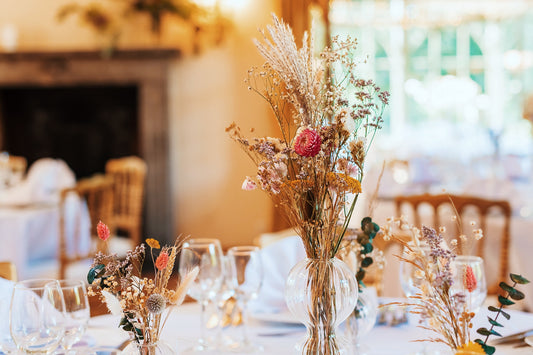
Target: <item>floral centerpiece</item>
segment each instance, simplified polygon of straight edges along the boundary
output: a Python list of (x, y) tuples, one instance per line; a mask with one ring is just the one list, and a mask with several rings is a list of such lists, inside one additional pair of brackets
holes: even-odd
[(342, 294), (341, 289), (335, 290), (331, 265), (346, 232), (361, 188), (364, 161), (375, 134), (383, 126), (382, 112), (388, 101), (388, 92), (382, 91), (373, 81), (359, 79), (356, 75), (356, 61), (353, 54), (357, 40), (333, 38), (331, 47), (326, 48), (316, 57), (312, 36), (304, 35), (302, 48), (297, 47), (290, 27), (273, 15), (273, 25), (268, 27), (268, 35), (263, 33), (263, 42), (255, 41), (256, 45), (266, 62), (261, 68), (251, 68), (247, 81), (250, 89), (265, 99), (272, 109), (279, 128), (280, 137), (245, 138), (235, 122), (226, 129), (230, 136), (241, 145), (257, 167), (256, 175), (245, 179), (242, 189), (251, 190), (259, 187), (272, 197), (302, 239), (308, 259), (309, 311), (308, 337), (302, 352), (309, 354), (338, 354), (339, 348), (334, 333), (335, 318), (339, 311), (334, 301)]
[[(440, 233), (446, 231), (442, 228), (438, 233), (435, 229), (423, 226), (421, 230), (409, 224), (402, 218), (391, 218), (384, 228), (386, 239), (392, 238), (401, 244), (404, 249), (404, 253), (400, 258), (402, 262), (411, 264), (414, 268), (414, 277), (413, 283), (420, 291), (408, 297), (410, 301), (400, 304), (411, 307), (411, 312), (420, 315), (421, 319), (420, 327), (433, 332), (435, 336), (420, 341), (443, 343), (456, 355), (479, 354), (493, 355), (495, 348), (487, 344), (490, 335), (501, 336), (494, 328), (503, 327), (503, 323), (497, 319), (501, 316), (509, 320), (511, 316), (504, 311), (502, 307), (514, 304), (514, 301), (524, 299), (524, 294), (514, 287), (518, 284), (527, 284), (528, 280), (519, 275), (510, 274), (513, 286), (501, 281), (500, 286), (502, 292), (498, 297), (499, 307), (489, 306), (489, 313), (488, 320), (491, 326), (489, 330), (484, 327), (477, 329), (477, 334), (482, 335), (484, 339), (471, 339), (472, 320), (476, 314), (473, 306), (469, 299), (473, 297), (481, 282), (477, 277), (472, 267), (467, 265), (459, 270), (452, 270), (454, 266), (453, 261), (458, 257), (452, 248), (458, 244), (457, 239), (452, 239), (449, 247)], [(406, 239), (398, 236), (392, 231), (396, 228), (410, 233), (411, 239)], [(481, 229), (475, 229), (474, 233), (476, 239), (484, 237)], [(465, 240), (466, 236), (461, 234), (460, 239)]]
[[(145, 258), (146, 248), (144, 244), (139, 245), (132, 251), (128, 251), (124, 259), (119, 258), (116, 254), (97, 253), (87, 277), (90, 295), (99, 295), (113, 315), (121, 316), (120, 328), (128, 332), (132, 341), (141, 354), (154, 354), (164, 352), (159, 344), (161, 331), (170, 313), (182, 303), (190, 285), (198, 273), (198, 268), (192, 269), (173, 290), (167, 286), (173, 270), (175, 261), (181, 250), (184, 238), (178, 237), (174, 245), (161, 247), (158, 241), (151, 238), (146, 240), (154, 266), (154, 278), (141, 277), (142, 266)], [(106, 242), (110, 235), (110, 229), (100, 221), (97, 227), (97, 232), (100, 239)]]

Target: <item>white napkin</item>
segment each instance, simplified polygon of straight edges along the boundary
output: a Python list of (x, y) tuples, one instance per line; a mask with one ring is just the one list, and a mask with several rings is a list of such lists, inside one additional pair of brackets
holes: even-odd
[(284, 294), (286, 280), (291, 269), (295, 264), (306, 257), (304, 246), (299, 236), (291, 236), (264, 247), (261, 251), (264, 273), (264, 277), (262, 287), (258, 297), (254, 302), (250, 304), (250, 308), (253, 313), (278, 313), (287, 310)]
[(59, 193), (62, 189), (75, 186), (76, 180), (73, 172), (63, 160), (48, 158), (43, 158), (36, 161), (30, 166), (26, 178), (18, 184), (2, 192), (0, 199), (0, 204), (4, 204), (21, 205), (35, 203), (59, 203)]

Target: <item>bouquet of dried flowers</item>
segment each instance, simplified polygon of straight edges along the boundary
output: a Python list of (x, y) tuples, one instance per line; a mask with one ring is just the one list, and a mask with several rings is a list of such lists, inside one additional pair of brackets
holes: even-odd
[(357, 40), (333, 38), (331, 48), (325, 48), (316, 58), (312, 36), (304, 35), (302, 47), (298, 49), (290, 28), (273, 15), (274, 25), (268, 27), (270, 39), (263, 33), (264, 42), (254, 41), (266, 61), (262, 68), (251, 68), (247, 80), (249, 88), (263, 97), (272, 109), (279, 127), (281, 138), (266, 137), (249, 140), (242, 135), (239, 127), (234, 123), (225, 130), (239, 143), (257, 166), (256, 177), (246, 177), (242, 189), (253, 190), (258, 186), (272, 197), (284, 210), (289, 220), (303, 240), (307, 255), (311, 258), (333, 258), (338, 250), (349, 223), (361, 187), (364, 161), (375, 134), (382, 126), (382, 113), (390, 95), (370, 80), (357, 79), (355, 70), (356, 62), (353, 53)]
[[(524, 294), (515, 288), (516, 284), (527, 284), (528, 280), (519, 275), (510, 274), (511, 280), (515, 283), (511, 286), (501, 281), (500, 287), (506, 296), (498, 295), (499, 307), (489, 306), (489, 311), (497, 314), (493, 317), (489, 316), (490, 329), (482, 328), (477, 329), (478, 334), (485, 336), (485, 340), (477, 339), (472, 342), (470, 332), (473, 326), (472, 321), (476, 313), (469, 309), (466, 302), (468, 295), (478, 287), (475, 274), (469, 266), (460, 271), (461, 288), (452, 287), (454, 282), (451, 269), (452, 260), (457, 256), (453, 250), (447, 247), (442, 235), (433, 229), (423, 226), (421, 230), (407, 223), (404, 218), (390, 218), (387, 225), (383, 228), (386, 240), (392, 238), (403, 246), (405, 252), (399, 259), (414, 266), (416, 279), (414, 283), (420, 292), (408, 298), (414, 301), (400, 304), (411, 307), (411, 312), (419, 315), (428, 323), (421, 322), (420, 327), (436, 333), (437, 337), (419, 340), (444, 343), (458, 355), (467, 354), (485, 354), (492, 355), (496, 349), (486, 343), (490, 335), (501, 336), (494, 328), (504, 326), (497, 321), (500, 314), (509, 321), (510, 315), (502, 310), (503, 306), (514, 304), (512, 300), (520, 300), (524, 298)], [(395, 227), (410, 233), (411, 239), (400, 238), (394, 231)], [(483, 237), (483, 231), (477, 228), (474, 232), (476, 240)], [(450, 245), (457, 246), (457, 240), (452, 240)], [(464, 240), (466, 236), (461, 234), (460, 238)]]
[[(190, 285), (198, 273), (198, 268), (192, 269), (178, 284), (175, 289), (168, 289), (168, 283), (173, 271), (175, 261), (182, 248), (184, 238), (178, 237), (174, 245), (161, 247), (158, 241), (151, 238), (146, 240), (154, 266), (155, 275), (153, 279), (141, 276), (142, 266), (144, 262), (146, 248), (144, 244), (139, 245), (132, 251), (128, 251), (124, 259), (120, 259), (117, 255), (98, 252), (95, 257), (87, 278), (89, 285), (89, 294), (94, 295), (98, 294), (113, 315), (121, 315), (120, 327), (130, 333), (131, 339), (139, 346), (143, 345), (151, 354), (150, 345), (157, 344), (162, 329), (171, 311), (182, 303)], [(97, 232), (100, 239), (105, 242), (110, 237), (110, 229), (100, 221), (97, 226)]]
[[(247, 81), (249, 89), (259, 94), (270, 105), (278, 125), (280, 137), (264, 137), (249, 139), (243, 136), (239, 127), (234, 123), (225, 130), (237, 141), (257, 166), (256, 177), (247, 177), (242, 186), (246, 191), (261, 187), (283, 210), (288, 220), (302, 239), (308, 258), (325, 261), (332, 259), (338, 251), (349, 224), (361, 188), (364, 160), (375, 135), (382, 126), (382, 112), (388, 102), (389, 92), (383, 91), (372, 81), (359, 79), (356, 75), (356, 60), (353, 53), (357, 44), (356, 40), (333, 38), (331, 47), (325, 48), (319, 55), (315, 55), (313, 35), (304, 35), (301, 48), (297, 47), (290, 27), (273, 15), (273, 25), (268, 27), (268, 35), (262, 31), (263, 41), (254, 41), (266, 62), (261, 68), (253, 68), (249, 71)], [(329, 304), (332, 296), (326, 283), (331, 277), (327, 268), (317, 267), (310, 278), (316, 312), (310, 316), (318, 323), (321, 318), (325, 324), (320, 329), (324, 338), (331, 338), (328, 317), (335, 312), (334, 305)], [(317, 334), (307, 348), (309, 353), (329, 354), (337, 351), (335, 344), (322, 349), (316, 344)]]

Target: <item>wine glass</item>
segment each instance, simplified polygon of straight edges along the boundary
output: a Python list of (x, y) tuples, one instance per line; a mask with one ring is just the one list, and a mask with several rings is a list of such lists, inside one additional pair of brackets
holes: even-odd
[(486, 299), (487, 293), (486, 277), (485, 276), (483, 259), (481, 257), (469, 255), (458, 255), (451, 263), (451, 269), (454, 281), (450, 291), (452, 295), (457, 293), (464, 294), (467, 309), (471, 312), (477, 313), (480, 309)]
[(75, 343), (81, 340), (86, 330), (90, 315), (90, 310), (86, 287), (83, 281), (77, 280), (60, 280), (59, 282), (64, 300), (65, 304), (65, 333), (61, 343), (67, 354), (69, 353)]
[(190, 239), (185, 242), (180, 256), (179, 267), (179, 272), (183, 277), (192, 269), (197, 266), (199, 267), (199, 272), (188, 291), (188, 295), (197, 301), (201, 306), (200, 331), (201, 333), (196, 345), (190, 350), (194, 352), (211, 350), (205, 336), (205, 318), (206, 308), (209, 302), (214, 299), (221, 287), (223, 281), (224, 273), (222, 262), (222, 249), (219, 240), (215, 239), (199, 238), (201, 239)]
[(222, 262), (224, 273), (223, 280), (219, 291), (213, 301), (216, 304), (218, 324), (216, 337), (217, 349), (222, 349), (228, 344), (233, 343), (231, 339), (222, 335), (222, 328), (227, 324), (232, 322), (232, 315), (234, 314), (235, 304), (234, 300), (229, 301), (235, 294), (234, 278), (235, 272), (235, 268), (226, 254), (222, 258)]
[(230, 345), (230, 350), (234, 352), (247, 352), (247, 353), (264, 350), (262, 346), (251, 342), (248, 335), (247, 328), (247, 322), (248, 316), (247, 307), (249, 301), (257, 297), (263, 281), (263, 267), (259, 248), (254, 246), (237, 246), (229, 249), (227, 254), (232, 268), (234, 268), (235, 274), (233, 279), (235, 291), (235, 296), (242, 313), (242, 337), (241, 341)]
[(0, 298), (0, 353), (11, 354), (16, 353), (17, 349), (16, 345), (13, 340), (11, 336), (9, 327), (10, 319), (9, 321), (10, 305), (10, 298)]
[[(402, 260), (399, 267), (400, 273), (400, 281), (402, 289), (406, 297), (411, 297), (420, 292), (419, 288), (423, 281), (417, 274), (417, 270), (419, 270), (416, 263), (417, 261), (413, 260), (412, 255), (408, 251), (407, 247), (405, 246), (402, 257), (407, 260)], [(425, 355), (434, 354), (434, 352), (430, 350), (428, 344), (424, 342), (421, 350), (416, 352), (415, 355)], [(427, 257), (429, 257), (430, 247), (426, 245), (421, 245), (420, 248), (423, 254)], [(421, 319), (422, 324), (427, 325), (427, 320), (424, 318)], [(414, 301), (412, 298), (410, 301)]]
[(10, 311), (10, 329), (13, 340), (19, 349), (25, 353), (48, 354), (55, 350), (60, 344), (64, 334), (65, 328), (65, 307), (59, 281), (50, 279), (33, 279), (19, 282), (15, 284), (12, 295)]

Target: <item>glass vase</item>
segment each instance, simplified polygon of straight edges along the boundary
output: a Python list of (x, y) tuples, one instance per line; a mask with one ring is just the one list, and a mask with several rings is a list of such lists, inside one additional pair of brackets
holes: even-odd
[(361, 355), (367, 354), (369, 351), (365, 346), (361, 345), (361, 341), (370, 331), (376, 323), (379, 305), (377, 295), (374, 288), (363, 288), (359, 295), (356, 306), (352, 313), (348, 317), (344, 325), (344, 335), (347, 340), (353, 349), (352, 354)]
[(176, 353), (166, 342), (161, 340), (154, 342), (140, 342), (140, 343), (133, 341), (125, 348), (122, 354), (127, 355), (172, 355)]
[(306, 258), (295, 265), (290, 272), (286, 284), (285, 297), (288, 308), (297, 319), (306, 325), (307, 331), (305, 338), (296, 346), (298, 353), (308, 355), (322, 355), (347, 354), (349, 344), (336, 334), (336, 329), (340, 323), (346, 319), (353, 310), (357, 302), (358, 292), (357, 282), (353, 273), (345, 263), (338, 258), (324, 259), (316, 259)]

